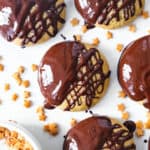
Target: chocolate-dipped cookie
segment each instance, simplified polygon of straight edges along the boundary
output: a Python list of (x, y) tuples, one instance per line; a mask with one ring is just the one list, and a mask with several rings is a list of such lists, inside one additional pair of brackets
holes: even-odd
[(123, 124), (121, 123), (117, 120), (102, 116), (93, 116), (82, 121), (77, 124), (71, 129), (70, 129), (65, 137), (64, 145), (63, 146), (63, 150), (135, 150), (136, 148), (135, 143), (134, 145), (133, 134), (135, 129), (135, 125), (133, 121), (128, 121)]
[(12, 41), (19, 45), (23, 46), (38, 43), (44, 42), (50, 38), (55, 36), (61, 27), (65, 22), (64, 17), (65, 19), (65, 5), (64, 0), (13, 0), (0, 0), (0, 32), (8, 41)]
[(143, 8), (145, 0), (73, 0), (75, 1), (75, 5), (78, 11), (82, 16), (84, 18), (85, 22), (88, 26), (100, 26), (105, 28), (110, 29), (116, 28), (124, 25), (130, 22), (136, 18), (141, 12)]
[(134, 41), (127, 46), (124, 50), (120, 58), (118, 65), (118, 78), (121, 86), (126, 94), (132, 99), (136, 101), (143, 101), (145, 107), (147, 107), (150, 111), (150, 36), (146, 36)]
[(99, 100), (104, 94), (107, 88), (109, 80), (110, 74), (109, 68), (106, 60), (103, 55), (99, 53), (99, 52), (96, 48), (90, 47), (86, 45), (76, 41), (64, 41), (66, 42), (59, 43), (51, 47), (42, 59), (42, 60), (39, 66), (38, 77), (39, 84), (41, 91), (45, 98), (45, 108), (59, 107), (64, 110), (71, 111), (78, 111), (85, 110), (96, 104)]

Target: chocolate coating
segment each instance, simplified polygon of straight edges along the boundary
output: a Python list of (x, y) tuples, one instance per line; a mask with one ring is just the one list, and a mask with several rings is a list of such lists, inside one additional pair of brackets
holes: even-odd
[(149, 109), (150, 109), (150, 36), (145, 36), (133, 42), (126, 47), (123, 52), (120, 58), (120, 60), (118, 66), (118, 78), (121, 85), (123, 89), (129, 97), (131, 97), (133, 100), (138, 101), (144, 100), (146, 97), (146, 101), (143, 105)]
[[(83, 96), (86, 98), (86, 103), (87, 107), (91, 107), (93, 98), (96, 98), (96, 92), (101, 93), (103, 93), (105, 80), (109, 77), (110, 73), (110, 71), (107, 72), (109, 73), (104, 73), (103, 68), (103, 61), (97, 49), (93, 48), (92, 48), (88, 50), (84, 47), (84, 45), (78, 42), (72, 41), (74, 42), (68, 41), (60, 43), (59, 43), (50, 48), (48, 52), (46, 53), (41, 62), (39, 68), (38, 79), (40, 87), (42, 93), (46, 99), (46, 102), (45, 107), (48, 108), (54, 107), (59, 105), (65, 100), (67, 100), (67, 104), (68, 104), (67, 108), (65, 108), (65, 110), (69, 110), (75, 107), (76, 103), (78, 105), (83, 105), (80, 101), (80, 97)], [(93, 64), (91, 59), (95, 59), (95, 64)], [(100, 76), (100, 79), (94, 76), (97, 74)], [(101, 90), (97, 90), (100, 85), (102, 86)], [(74, 94), (71, 94), (71, 100), (67, 97), (72, 93)], [(82, 67), (84, 67), (86, 71), (83, 71)], [(95, 81), (93, 81), (93, 77), (95, 77)]]
[(114, 150), (135, 150), (135, 145), (131, 143), (131, 144), (127, 146), (127, 144), (125, 147), (125, 142), (133, 138), (133, 132), (129, 132), (129, 131), (122, 128), (121, 125), (117, 124), (112, 124), (110, 119), (106, 117), (100, 116), (94, 116), (80, 122), (71, 129), (70, 129), (65, 138), (63, 149), (64, 150), (101, 150), (105, 149)]
[[(123, 9), (123, 16), (125, 20), (129, 20), (130, 18), (131, 17), (135, 15), (135, 6), (136, 0), (100, 0), (75, 0), (75, 4), (77, 9), (82, 16), (85, 20), (85, 23), (89, 25), (93, 25), (97, 22), (99, 23), (97, 24), (102, 24), (106, 25), (110, 24), (110, 23), (114, 18), (118, 21), (120, 21), (121, 18), (119, 14), (121, 10), (122, 11)], [(138, 0), (140, 8), (141, 6), (141, 9), (143, 5), (141, 0)], [(112, 15), (108, 14), (112, 11), (113, 11)], [(121, 3), (122, 1), (122, 3), (120, 6), (117, 4)]]
[[(29, 43), (29, 42), (34, 43), (41, 39), (42, 36), (46, 33), (51, 37), (55, 36), (58, 31), (58, 22), (64, 25), (65, 21), (60, 15), (61, 13), (64, 9), (65, 5), (66, 4), (62, 3), (57, 6), (56, 7), (57, 0), (6, 0), (0, 0), (0, 12), (4, 14), (3, 15), (7, 16), (8, 21), (3, 24), (0, 24), (0, 31), (5, 38), (9, 41), (11, 41), (18, 37), (22, 39), (22, 45), (25, 45)], [(50, 26), (51, 28), (52, 26), (53, 30), (51, 33), (49, 30)]]

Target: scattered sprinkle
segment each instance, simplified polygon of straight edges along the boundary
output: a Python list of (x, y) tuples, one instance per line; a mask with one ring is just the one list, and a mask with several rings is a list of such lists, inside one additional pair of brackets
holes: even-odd
[(107, 39), (112, 39), (113, 37), (113, 33), (109, 31), (107, 31), (106, 35)]
[(121, 103), (117, 105), (119, 111), (123, 112), (125, 109), (126, 108), (124, 104), (122, 103)]
[(125, 98), (127, 96), (125, 92), (122, 90), (123, 91), (119, 91), (119, 93), (118, 97), (123, 98)]
[(149, 18), (149, 12), (147, 11), (142, 11), (142, 17), (145, 19)]
[(15, 101), (17, 100), (19, 96), (18, 95), (17, 93), (14, 93), (11, 97), (12, 100)]
[(117, 51), (120, 52), (121, 52), (121, 51), (123, 48), (123, 44), (119, 43), (118, 43), (116, 47)]
[(32, 71), (34, 72), (38, 70), (38, 65), (34, 64), (32, 64), (31, 68), (32, 66)]
[(98, 39), (97, 37), (93, 39), (92, 43), (94, 46), (98, 46), (100, 42), (99, 37)]
[(24, 100), (24, 107), (26, 108), (30, 108), (32, 105), (32, 101), (30, 100)]
[(20, 74), (24, 73), (25, 69), (25, 67), (23, 66), (19, 66), (18, 70), (18, 74), (19, 72)]
[(83, 33), (87, 32), (87, 30), (88, 30), (86, 25), (83, 25), (81, 29)]
[(25, 99), (30, 97), (31, 96), (31, 92), (29, 91), (24, 91), (23, 94), (23, 96)]
[(4, 65), (2, 64), (0, 64), (0, 72), (4, 71)]
[(129, 118), (129, 113), (127, 112), (123, 112), (122, 115), (122, 119), (124, 120), (128, 120)]
[(136, 30), (137, 30), (135, 25), (131, 24), (130, 26), (129, 24), (129, 31), (132, 32), (136, 32)]
[(72, 118), (70, 122), (71, 127), (73, 127), (77, 124), (77, 120), (73, 118)]
[(4, 90), (7, 91), (11, 90), (10, 89), (10, 84), (8, 83), (7, 82), (4, 86)]
[(59, 131), (58, 125), (55, 123), (50, 123), (45, 125), (44, 126), (44, 131), (48, 132), (50, 135), (55, 136), (58, 134), (58, 129)]
[(80, 19), (74, 18), (70, 21), (70, 22), (73, 27), (78, 25), (80, 21), (78, 20)]
[(24, 80), (23, 82), (22, 80), (22, 85), (26, 88), (28, 88), (30, 85), (30, 81), (28, 80)]

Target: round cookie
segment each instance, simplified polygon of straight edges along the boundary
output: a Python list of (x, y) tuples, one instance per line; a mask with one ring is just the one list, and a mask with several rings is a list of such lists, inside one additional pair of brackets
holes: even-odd
[(54, 37), (65, 22), (64, 17), (65, 19), (65, 5), (64, 0), (37, 0), (39, 1), (33, 0), (11, 0), (13, 1), (8, 0), (2, 1), (4, 0), (0, 0), (0, 32), (8, 41), (12, 41), (18, 45), (24, 46), (28, 46), (36, 43), (40, 43), (45, 41), (52, 37)]
[(108, 86), (110, 74), (109, 68), (106, 60), (103, 55), (101, 55), (97, 49), (92, 47), (92, 48), (79, 42), (75, 41), (64, 41), (66, 42), (59, 43), (50, 48), (43, 58), (39, 66), (38, 77), (39, 85), (42, 93), (45, 98), (45, 107), (48, 108), (58, 107), (64, 110), (71, 111), (79, 111), (88, 109), (92, 106), (95, 105), (104, 94)]
[(118, 79), (125, 93), (132, 99), (136, 101), (143, 101), (144, 106), (150, 110), (150, 36), (146, 36), (134, 41), (127, 46), (124, 50), (120, 58), (118, 65)]
[(134, 143), (133, 134), (135, 130), (135, 123), (131, 121), (128, 121), (123, 124), (118, 121), (119, 120), (109, 118), (104, 116), (93, 116), (82, 121), (77, 124), (71, 129), (70, 129), (65, 137), (63, 148), (63, 150), (111, 150), (135, 150), (136, 148), (135, 144)]
[(111, 29), (120, 27), (127, 24), (135, 19), (142, 11), (144, 6), (145, 0), (103, 0), (73, 0), (75, 1), (75, 5), (78, 11), (84, 19), (86, 24), (90, 27), (96, 26), (100, 26), (107, 29)]

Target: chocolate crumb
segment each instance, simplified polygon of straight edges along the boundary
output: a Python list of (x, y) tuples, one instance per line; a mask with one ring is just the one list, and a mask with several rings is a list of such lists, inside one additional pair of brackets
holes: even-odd
[(67, 39), (66, 36), (65, 36), (62, 34), (59, 35), (65, 40)]

